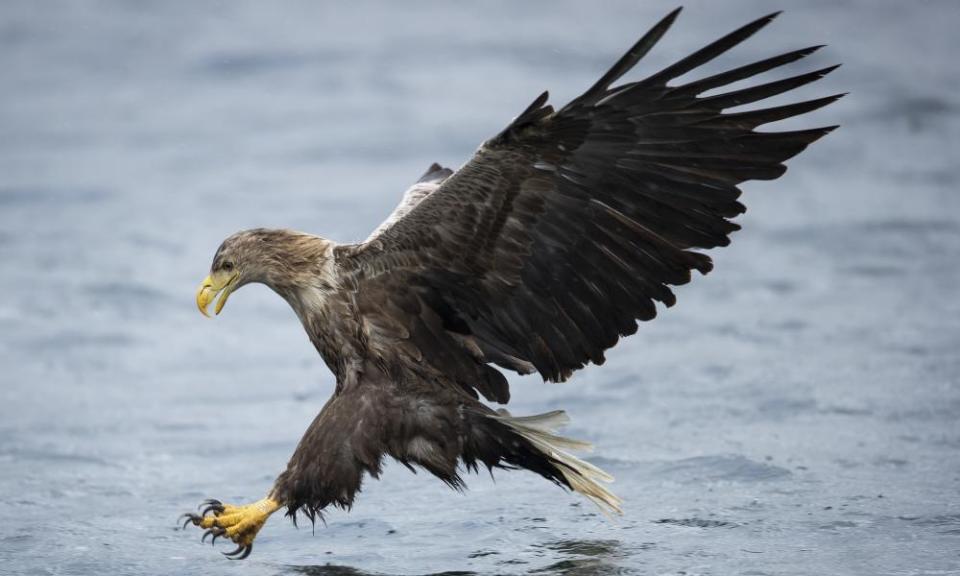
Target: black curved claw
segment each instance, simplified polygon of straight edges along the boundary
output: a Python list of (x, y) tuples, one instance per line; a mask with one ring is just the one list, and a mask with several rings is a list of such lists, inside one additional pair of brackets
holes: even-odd
[(201, 538), (201, 542), (204, 543), (208, 536), (213, 536), (211, 543), (213, 545), (218, 537), (225, 534), (226, 530), (218, 526), (214, 526), (206, 530), (203, 534)]
[(209, 500), (204, 502), (204, 504), (208, 504), (202, 511), (201, 516), (205, 517), (208, 514), (212, 512), (216, 515), (224, 511), (224, 507), (219, 501), (213, 500)]
[(238, 548), (230, 552), (222, 553), (226, 556), (231, 560), (240, 560), (244, 559), (248, 557), (252, 551), (252, 544), (246, 546), (242, 545), (238, 545)]
[(201, 538), (201, 543), (205, 543), (207, 537), (213, 535), (215, 540), (217, 532), (217, 527), (211, 527), (204, 531)]
[(186, 529), (187, 524), (192, 523), (195, 525), (198, 525), (202, 519), (201, 517), (196, 514), (192, 513), (186, 513), (181, 515), (179, 519), (187, 518), (183, 523), (182, 529)]

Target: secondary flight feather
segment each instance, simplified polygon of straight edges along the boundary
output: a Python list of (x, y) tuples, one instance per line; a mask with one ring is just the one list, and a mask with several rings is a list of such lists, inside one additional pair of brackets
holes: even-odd
[(461, 470), (524, 468), (589, 498), (607, 513), (621, 513), (621, 502), (605, 485), (612, 477), (570, 453), (590, 445), (556, 435), (566, 416), (561, 411), (519, 418), (483, 402), (506, 404), (511, 394), (502, 370), (539, 374), (547, 381), (563, 381), (588, 363), (603, 364), (605, 351), (657, 314), (657, 302), (669, 307), (677, 301), (670, 287), (689, 283), (692, 270), (706, 275), (713, 263), (701, 250), (727, 245), (738, 225), (730, 220), (743, 212), (738, 185), (747, 180), (774, 180), (786, 171), (784, 162), (833, 129), (828, 127), (791, 131), (757, 131), (759, 126), (812, 111), (836, 100), (841, 95), (738, 112), (726, 110), (761, 101), (815, 81), (836, 68), (830, 67), (748, 87), (702, 95), (807, 57), (819, 46), (793, 51), (685, 83), (673, 82), (742, 42), (772, 21), (776, 14), (757, 19), (641, 81), (619, 82), (663, 36), (679, 14), (679, 8), (662, 19), (589, 89), (557, 111), (544, 92), (456, 172), (434, 165), (405, 195), (397, 209), (363, 243), (342, 245), (313, 235), (285, 230), (248, 229), (226, 239), (215, 254), (210, 273), (197, 291), (197, 303), (203, 314), (214, 300), (219, 314), (231, 293), (251, 281), (266, 284), (292, 305), (315, 347), (337, 379), (335, 392), (305, 433), (288, 464), (264, 498), (245, 507), (209, 500), (201, 514), (188, 514), (185, 521), (206, 529), (203, 537), (226, 537), (239, 545), (231, 557), (246, 557), (265, 519), (280, 508), (316, 519), (327, 506), (350, 508), (366, 474), (378, 478), (385, 456), (429, 471), (454, 488), (463, 488)]

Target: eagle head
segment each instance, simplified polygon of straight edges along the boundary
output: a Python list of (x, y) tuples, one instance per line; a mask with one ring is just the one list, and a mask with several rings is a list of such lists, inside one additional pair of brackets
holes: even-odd
[(220, 313), (231, 293), (243, 285), (253, 282), (265, 284), (283, 296), (287, 296), (291, 290), (316, 284), (317, 279), (323, 278), (333, 243), (314, 235), (288, 230), (261, 229), (240, 231), (224, 240), (214, 255), (209, 274), (203, 279), (196, 293), (196, 301), (199, 309), (207, 317), (209, 305), (216, 299), (215, 314)]

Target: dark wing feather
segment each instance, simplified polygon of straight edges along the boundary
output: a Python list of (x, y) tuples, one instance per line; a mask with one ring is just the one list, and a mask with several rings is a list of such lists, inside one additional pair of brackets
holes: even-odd
[(412, 292), (435, 317), (407, 315), (408, 343), (428, 362), (493, 400), (506, 401), (506, 381), (471, 378), (457, 363), (494, 364), (524, 373), (534, 367), (547, 380), (561, 381), (588, 362), (603, 363), (605, 350), (637, 329), (636, 321), (653, 319), (657, 301), (670, 307), (676, 300), (669, 286), (686, 284), (693, 270), (709, 273), (712, 260), (695, 250), (726, 245), (738, 225), (728, 220), (743, 212), (738, 185), (746, 180), (778, 178), (786, 170), (783, 163), (834, 127), (788, 132), (755, 132), (755, 127), (815, 110), (841, 97), (835, 96), (747, 112), (724, 113), (725, 109), (777, 95), (823, 77), (831, 68), (706, 97), (700, 94), (801, 59), (819, 47), (795, 51), (674, 87), (666, 83), (714, 59), (768, 24), (775, 14), (756, 20), (642, 81), (613, 86), (659, 39), (677, 16), (676, 10), (655, 26), (589, 90), (556, 113), (543, 93), (504, 131), (484, 144), (472, 159), (406, 215), (366, 243), (342, 249), (341, 267), (375, 315), (376, 299), (395, 299)]

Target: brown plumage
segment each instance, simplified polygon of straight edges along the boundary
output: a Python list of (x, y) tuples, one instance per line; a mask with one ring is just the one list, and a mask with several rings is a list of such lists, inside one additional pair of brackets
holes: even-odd
[(217, 292), (224, 291), (218, 310), (229, 293), (248, 282), (263, 282), (291, 304), (316, 348), (336, 377), (336, 391), (308, 429), (268, 499), (313, 519), (329, 505), (350, 508), (366, 474), (378, 477), (385, 456), (426, 469), (454, 488), (463, 487), (460, 469), (525, 468), (587, 496), (607, 512), (620, 512), (619, 500), (600, 483), (611, 478), (566, 451), (589, 446), (553, 434), (566, 417), (560, 412), (520, 419), (490, 408), (479, 398), (504, 405), (510, 398), (508, 383), (497, 367), (523, 374), (537, 372), (547, 381), (563, 381), (590, 362), (603, 364), (605, 350), (657, 314), (657, 302), (669, 307), (676, 302), (670, 287), (687, 283), (694, 269), (704, 275), (713, 268), (709, 257), (695, 250), (724, 246), (738, 226), (729, 220), (744, 211), (737, 185), (747, 180), (773, 180), (785, 172), (784, 162), (834, 128), (758, 133), (758, 126), (811, 111), (838, 99), (838, 95), (790, 105), (725, 114), (725, 109), (762, 100), (822, 78), (831, 68), (705, 97), (700, 94), (804, 58), (819, 47), (791, 52), (681, 85), (668, 84), (733, 47), (769, 23), (775, 14), (754, 21), (644, 80), (614, 84), (650, 50), (677, 17), (678, 9), (658, 23), (590, 89), (556, 112), (543, 93), (502, 132), (486, 142), (469, 162), (454, 173), (435, 164), (407, 194), (398, 209), (364, 243), (342, 246), (312, 235), (280, 230), (251, 230), (228, 237), (215, 256), (211, 275), (197, 295), (202, 310)]

